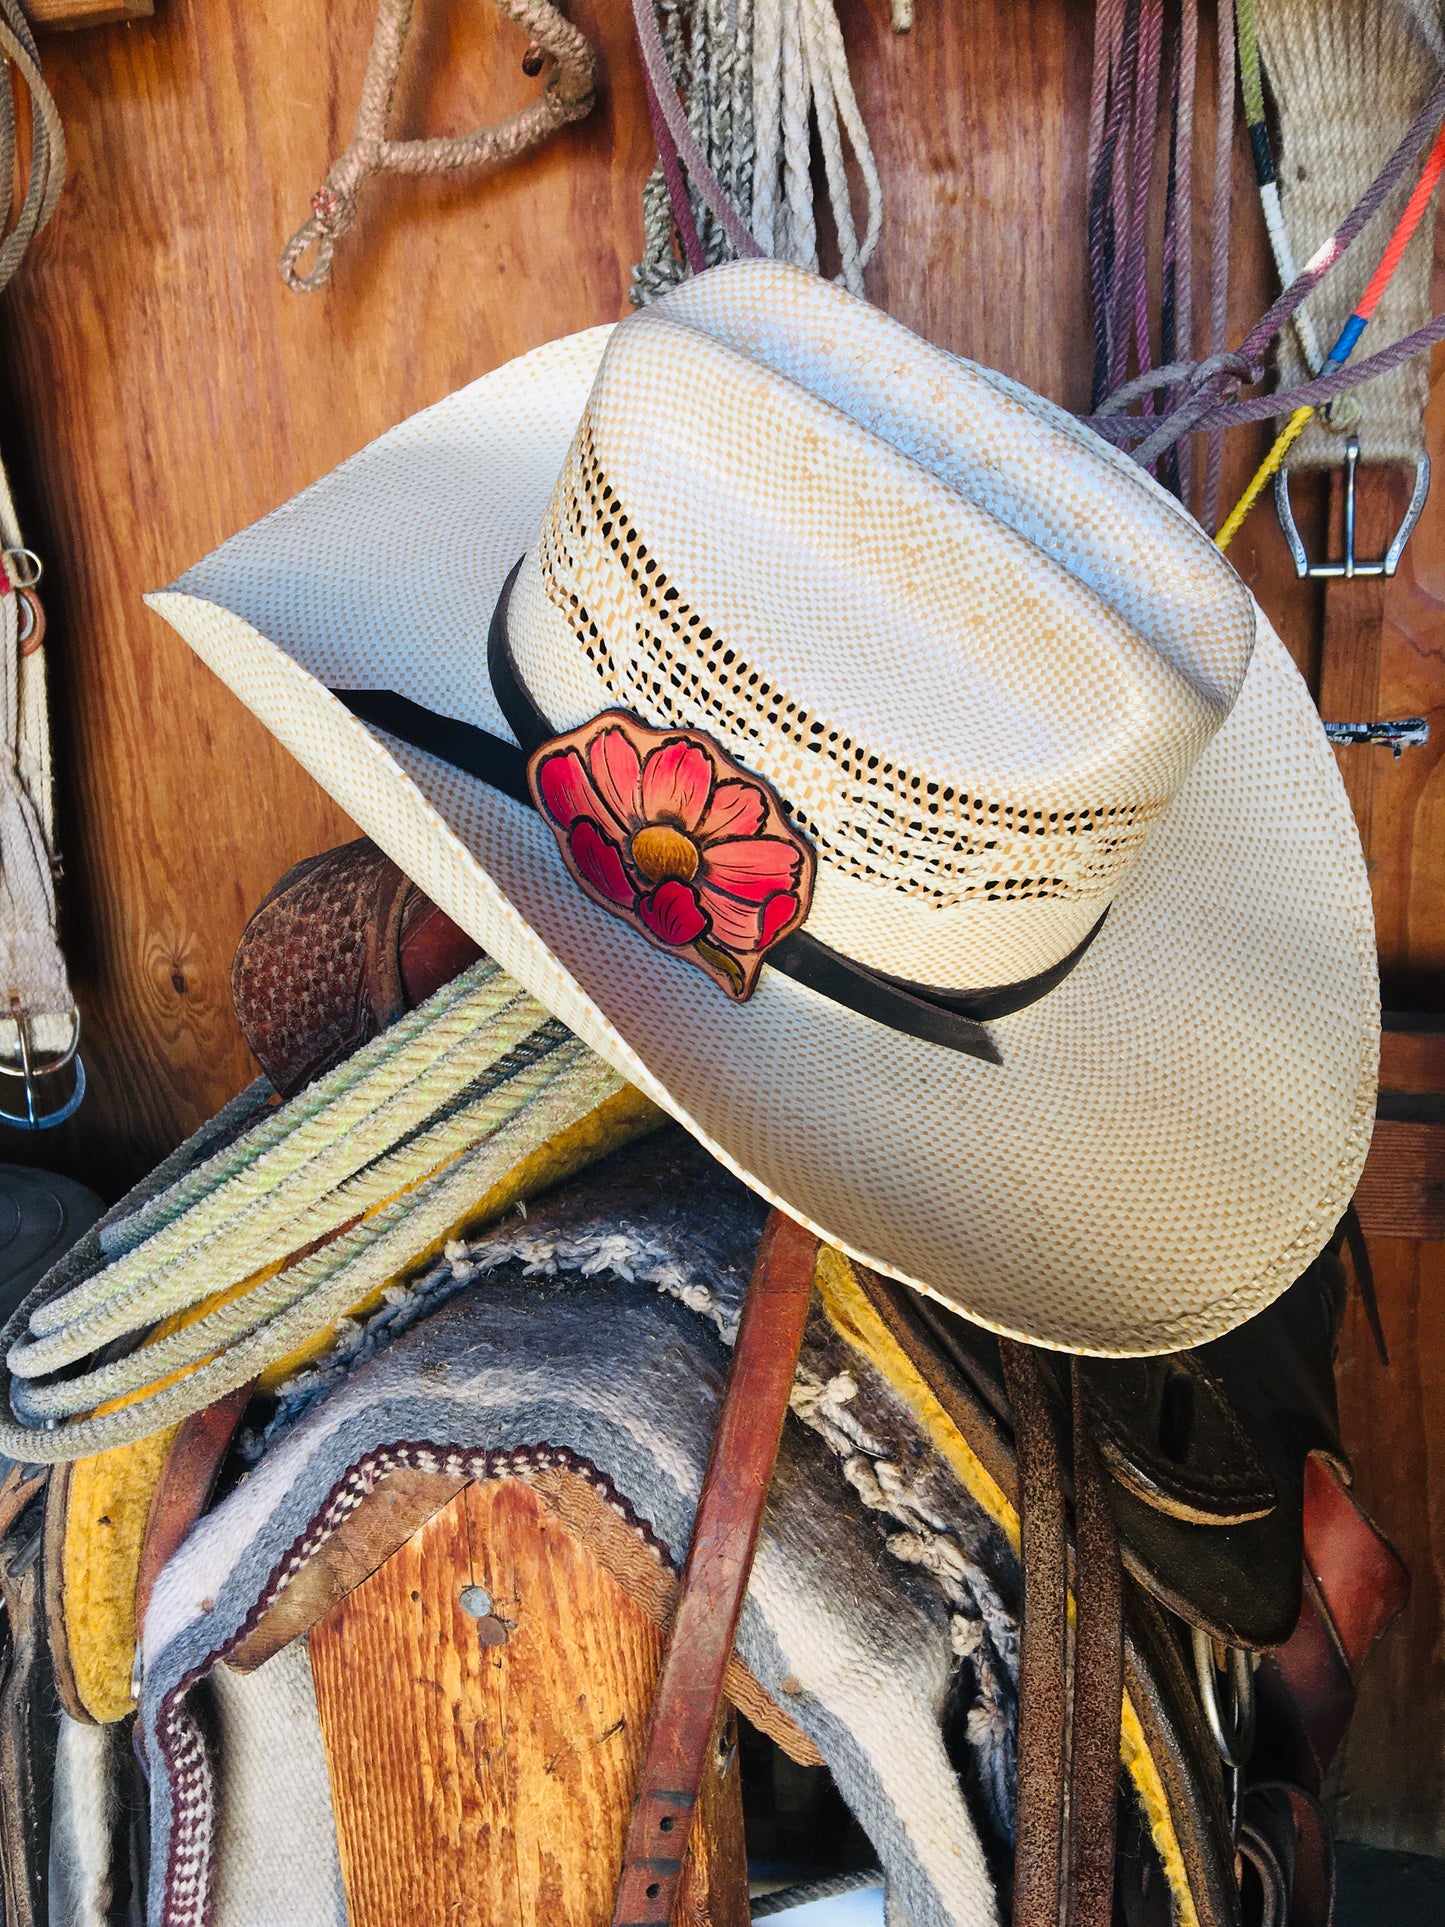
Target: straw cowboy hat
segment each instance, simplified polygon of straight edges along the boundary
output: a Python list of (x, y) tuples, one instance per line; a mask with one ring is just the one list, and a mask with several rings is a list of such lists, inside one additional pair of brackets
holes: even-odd
[(754, 260), (702, 275), (636, 316), (529, 353), (399, 427), (149, 600), (403, 870), (541, 1001), (757, 1191), (849, 1254), (1008, 1334), (1075, 1351), (1128, 1355), (1184, 1348), (1237, 1325), (1282, 1292), (1324, 1244), (1354, 1190), (1370, 1138), (1379, 1042), (1371, 905), (1356, 829), (1318, 717), (1287, 653), (1229, 566), (1175, 500), (1062, 412), (1006, 379), (934, 349), (873, 308), (795, 268)]

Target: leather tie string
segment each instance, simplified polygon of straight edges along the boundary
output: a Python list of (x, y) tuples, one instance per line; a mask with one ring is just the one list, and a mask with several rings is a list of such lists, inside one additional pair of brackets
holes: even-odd
[(1013, 1927), (1111, 1927), (1123, 1687), (1122, 1582), (1119, 1546), (1102, 1466), (1089, 1431), (1085, 1394), (1077, 1362), (1073, 1360), (1073, 1443), (1075, 1498), (1075, 1629), (1071, 1717), (1068, 1654), (1068, 1566), (1063, 1461), (1050, 1400), (1036, 1355), (1028, 1346), (1001, 1340), (1000, 1353), (1013, 1416), (1018, 1470), (1024, 1588), (1020, 1649), (1017, 1802)]

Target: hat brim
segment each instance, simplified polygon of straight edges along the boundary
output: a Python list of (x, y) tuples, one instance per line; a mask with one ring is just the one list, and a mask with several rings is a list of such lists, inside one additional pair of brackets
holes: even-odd
[(1266, 619), (1239, 702), (1153, 835), (1083, 962), (1044, 1000), (993, 1025), (1002, 1067), (903, 1037), (767, 969), (749, 1003), (735, 1005), (697, 971), (655, 950), (587, 900), (566, 873), (550, 830), (532, 811), (352, 717), (331, 688), (383, 688), (505, 735), (484, 668), (488, 627), (502, 579), (534, 539), (607, 339), (605, 327), (557, 342), (511, 363), (401, 426), (148, 599), (359, 825), (509, 972), (753, 1188), (860, 1261), (932, 1294), (1000, 1334), (1102, 1356), (1159, 1353), (1206, 1341), (1242, 1322), (1282, 1292), (1323, 1246), (1350, 1199), (1369, 1147), (1377, 1076), (1379, 1011), (1371, 903), (1357, 832), (1332, 754), (1303, 682)]

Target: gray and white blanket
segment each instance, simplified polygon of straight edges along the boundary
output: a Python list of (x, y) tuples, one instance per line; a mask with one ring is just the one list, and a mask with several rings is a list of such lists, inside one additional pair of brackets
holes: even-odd
[[(731, 1341), (762, 1223), (762, 1206), (678, 1133), (668, 1131), (606, 1161), (585, 1178), (462, 1246), (342, 1335), (332, 1355), (288, 1388), (243, 1480), (199, 1525), (159, 1579), (144, 1628), (141, 1720), (152, 1785), (151, 1927), (263, 1927), (293, 1927), (344, 1919), (327, 1788), (304, 1653), (293, 1645), (248, 1679), (216, 1673), (218, 1663), (357, 1497), (402, 1464), (497, 1476), (519, 1456), (550, 1448), (604, 1480), (680, 1568), (715, 1425)], [(814, 1305), (741, 1628), (738, 1651), (757, 1680), (813, 1741), (874, 1845), (889, 1886), (891, 1916), (917, 1927), (984, 1927), (999, 1915), (991, 1864), (1007, 1849), (1012, 1803), (1018, 1568), (1006, 1541), (940, 1461), (901, 1401)], [(275, 1791), (273, 1753), (286, 1753), (285, 1797)]]

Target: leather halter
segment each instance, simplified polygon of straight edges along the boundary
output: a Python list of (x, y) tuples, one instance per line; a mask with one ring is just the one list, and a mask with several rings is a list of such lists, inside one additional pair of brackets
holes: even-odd
[[(1045, 971), (1012, 984), (973, 990), (944, 989), (888, 976), (864, 966), (803, 931), (795, 931), (768, 950), (765, 962), (826, 998), (901, 1033), (1000, 1065), (1003, 1059), (984, 1024), (1032, 1005), (1066, 978), (1088, 950), (1108, 914), (1107, 907), (1074, 950)], [(526, 775), (529, 758), (559, 733), (537, 705), (516, 668), (508, 640), (507, 617), (511, 591), (522, 564), (520, 559), (504, 581), (490, 624), (487, 662), (494, 696), (517, 741), (513, 744), (479, 727), (441, 715), (389, 690), (332, 689), (332, 693), (360, 720), (479, 779), (529, 808), (535, 807)]]

